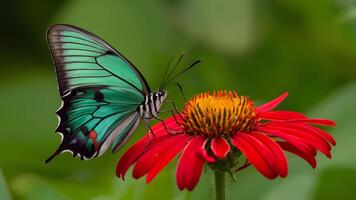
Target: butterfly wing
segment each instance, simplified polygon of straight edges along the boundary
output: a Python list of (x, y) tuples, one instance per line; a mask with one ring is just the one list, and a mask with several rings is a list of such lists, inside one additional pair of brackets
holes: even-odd
[(98, 37), (82, 29), (73, 26), (65, 25), (54, 25), (47, 31), (47, 38), (49, 46), (56, 68), (57, 76), (61, 95), (76, 87), (90, 85), (106, 85), (127, 87), (139, 91), (144, 95), (151, 92), (147, 83), (140, 72), (121, 54), (108, 44)]
[(123, 144), (136, 128), (140, 120), (138, 108), (143, 102), (145, 97), (150, 91), (146, 81), (137, 69), (123, 56), (100, 38), (82, 29), (66, 25), (55, 25), (48, 30), (47, 37), (50, 50), (55, 64), (60, 93), (62, 100), (62, 107), (57, 111), (60, 121), (56, 131), (62, 135), (62, 140), (60, 145), (56, 152), (49, 158), (45, 161), (47, 162), (60, 153), (67, 151), (72, 152), (74, 157), (78, 155), (82, 158), (90, 158), (100, 155), (106, 151), (114, 140), (113, 151), (116, 150), (117, 144)]

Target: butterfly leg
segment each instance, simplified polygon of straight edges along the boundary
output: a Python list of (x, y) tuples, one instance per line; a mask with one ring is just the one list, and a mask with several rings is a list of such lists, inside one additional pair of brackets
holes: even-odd
[(170, 133), (170, 132), (167, 127), (163, 119), (160, 118), (156, 116), (150, 115), (153, 116), (149, 118), (145, 118), (144, 122), (145, 120), (146, 126), (149, 128), (150, 134), (151, 132), (154, 136), (154, 133), (147, 120), (153, 119), (153, 118), (158, 120), (162, 122), (164, 127), (166, 131)]
[[(176, 116), (177, 113), (182, 120), (183, 119), (184, 119), (181, 115), (177, 108), (175, 103), (174, 100), (166, 100), (167, 103), (171, 103), (173, 106), (173, 108), (174, 110), (171, 109), (170, 110), (177, 124), (179, 124), (177, 119), (176, 118), (175, 114)], [(176, 114), (173, 112), (175, 111), (176, 113)]]
[(174, 134), (170, 132), (172, 131), (169, 131), (164, 120), (164, 119), (161, 118), (152, 113), (145, 112), (145, 115), (146, 113), (148, 117), (146, 117), (143, 119), (147, 122), (146, 123), (149, 127), (151, 132), (153, 133), (153, 132), (148, 123), (148, 120), (155, 119), (160, 120), (158, 121), (162, 122), (164, 129), (169, 133)]
[(150, 118), (144, 118), (143, 120), (146, 126), (146, 127), (149, 131), (148, 135), (150, 139), (153, 138), (155, 138), (155, 134), (150, 125), (148, 121)]
[[(162, 123), (164, 127), (167, 132), (174, 135), (178, 133), (180, 133), (180, 131), (178, 130), (171, 129), (169, 130), (165, 123), (164, 119), (161, 118), (157, 116), (152, 115), (153, 118), (159, 120), (161, 123), (162, 121)], [(176, 120), (177, 125), (179, 124)]]
[(177, 120), (175, 111), (173, 109), (170, 109), (166, 110), (161, 110), (157, 113), (163, 113), (170, 112), (170, 113), (173, 117), (177, 125), (178, 124), (179, 124), (178, 120)]
[(174, 101), (175, 100), (166, 100), (167, 103), (171, 103), (172, 104), (174, 109), (177, 114), (181, 113), (179, 112), (177, 107)]

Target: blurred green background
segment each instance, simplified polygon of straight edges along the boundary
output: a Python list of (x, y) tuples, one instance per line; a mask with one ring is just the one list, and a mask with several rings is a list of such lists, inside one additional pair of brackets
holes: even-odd
[[(186, 96), (190, 97), (199, 92), (226, 89), (238, 90), (240, 94), (248, 95), (259, 103), (272, 99), (284, 91), (290, 91), (290, 97), (279, 107), (304, 112), (310, 116), (329, 118), (337, 121), (337, 128), (330, 130), (337, 140), (337, 145), (333, 151), (333, 159), (329, 160), (322, 156), (318, 157), (318, 169), (312, 170), (303, 160), (289, 155), (290, 172), (288, 178), (269, 181), (264, 178), (252, 167), (238, 174), (236, 182), (229, 184), (229, 199), (256, 199), (261, 200), (296, 199), (356, 199), (356, 129), (354, 125), (356, 118), (355, 98), (356, 94), (356, 2), (351, 0), (313, 0), (294, 1), (276, 0), (272, 1), (252, 0), (175, 0), (131, 1), (115, 0), (87, 1), (81, 0), (73, 1), (7, 0), (0, 3), (0, 34), (1, 38), (0, 51), (1, 66), (0, 71), (0, 200), (17, 199), (85, 199), (102, 200), (125, 199), (212, 199), (212, 176), (208, 169), (193, 192), (179, 192), (175, 184), (175, 162), (171, 163), (149, 186), (142, 180), (135, 180), (128, 175), (124, 182), (115, 177), (116, 163), (126, 148), (145, 133), (145, 129), (141, 127), (125, 148), (115, 155), (108, 153), (101, 158), (88, 161), (75, 160), (68, 154), (62, 154), (46, 166), (43, 162), (57, 147), (60, 137), (53, 132), (57, 123), (55, 112), (60, 104), (55, 74), (45, 38), (46, 29), (54, 23), (66, 23), (82, 27), (102, 37), (130, 59), (140, 69), (153, 89), (157, 88), (169, 59), (183, 51), (187, 52), (182, 67), (199, 58), (204, 59), (202, 64), (179, 79), (185, 90)], [(181, 106), (183, 101), (177, 89), (171, 86), (169, 98), (174, 100)]]

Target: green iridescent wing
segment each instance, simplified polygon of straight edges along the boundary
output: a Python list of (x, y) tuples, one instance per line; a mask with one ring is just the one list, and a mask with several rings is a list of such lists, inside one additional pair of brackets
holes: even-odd
[(117, 151), (126, 141), (138, 125), (140, 120), (139, 111), (139, 107), (143, 102), (146, 94), (151, 92), (145, 80), (138, 70), (124, 57), (108, 44), (98, 37), (86, 31), (79, 28), (67, 25), (55, 25), (50, 28), (47, 33), (47, 38), (50, 50), (55, 64), (60, 94), (62, 99), (62, 107), (57, 111), (60, 121), (56, 131), (62, 135), (62, 140), (58, 149), (46, 162), (50, 161), (52, 158), (62, 152), (69, 151), (75, 156), (79, 155), (81, 159), (87, 159), (103, 154), (111, 145), (113, 151)]

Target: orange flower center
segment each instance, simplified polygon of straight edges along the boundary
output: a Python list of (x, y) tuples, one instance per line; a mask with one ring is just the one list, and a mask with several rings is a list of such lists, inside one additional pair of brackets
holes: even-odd
[(256, 121), (256, 111), (253, 101), (246, 96), (240, 96), (235, 92), (218, 91), (212, 94), (208, 93), (203, 93), (196, 96), (186, 103), (182, 111), (183, 123), (182, 125), (186, 132), (196, 135), (202, 135), (209, 137), (231, 136), (239, 131), (248, 131), (254, 128)]

